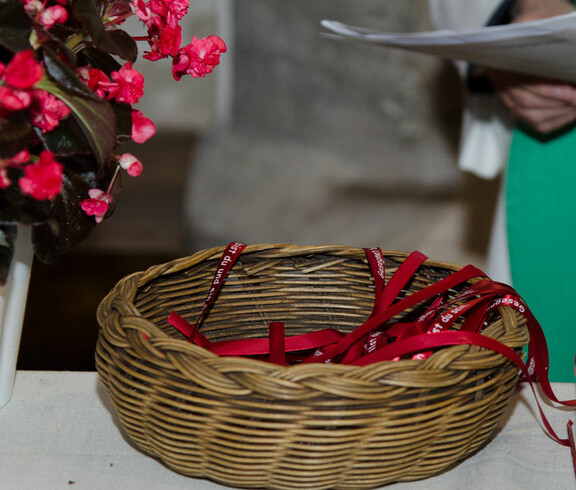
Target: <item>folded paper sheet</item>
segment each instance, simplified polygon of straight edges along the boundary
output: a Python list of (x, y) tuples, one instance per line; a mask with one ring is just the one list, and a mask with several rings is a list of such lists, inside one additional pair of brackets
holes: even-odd
[(530, 22), (500, 26), (493, 26), (472, 30), (441, 30), (426, 32), (394, 34), (346, 25), (336, 21), (323, 20), (321, 25), (330, 31), (334, 37), (359, 41), (431, 54), (447, 58), (469, 61), (476, 64), (576, 82), (576, 65), (573, 61), (576, 54), (576, 12), (568, 14)]

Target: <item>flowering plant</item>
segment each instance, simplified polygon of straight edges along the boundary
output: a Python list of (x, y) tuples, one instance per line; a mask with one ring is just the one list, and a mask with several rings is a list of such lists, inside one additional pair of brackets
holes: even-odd
[[(147, 41), (149, 49), (142, 56), (150, 61), (172, 58), (172, 73), (175, 81), (188, 74), (194, 77), (205, 77), (219, 62), (220, 54), (226, 51), (225, 43), (216, 35), (201, 39), (193, 37), (189, 45), (181, 46), (182, 36), (179, 22), (187, 12), (189, 0), (0, 0), (0, 283), (4, 282), (8, 273), (18, 223), (33, 225), (33, 243), (36, 257), (49, 264), (86, 237), (94, 225), (111, 214), (121, 189), (121, 173), (138, 176), (143, 167), (134, 155), (118, 152), (119, 145), (129, 139), (142, 144), (156, 132), (153, 122), (132, 106), (143, 96), (144, 76), (133, 67), (138, 55), (137, 41)], [(136, 15), (142, 23), (147, 35), (132, 38), (121, 26), (127, 18)]]

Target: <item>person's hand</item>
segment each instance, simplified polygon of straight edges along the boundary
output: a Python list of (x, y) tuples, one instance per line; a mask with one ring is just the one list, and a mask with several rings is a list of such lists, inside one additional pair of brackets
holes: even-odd
[(576, 120), (576, 88), (568, 83), (515, 73), (496, 70), (485, 70), (484, 73), (491, 81), (495, 91), (505, 105), (521, 120), (539, 133), (546, 134), (562, 128)]
[(514, 23), (519, 23), (555, 16), (566, 14), (571, 12), (575, 9), (570, 0), (516, 0), (512, 13)]
[[(491, 80), (496, 93), (507, 107), (521, 120), (540, 133), (548, 133), (560, 129), (576, 120), (576, 88), (567, 82), (559, 81), (504, 71), (485, 69), (484, 74)], [(575, 10), (570, 0), (517, 0), (513, 14), (515, 22), (524, 22), (569, 13)]]

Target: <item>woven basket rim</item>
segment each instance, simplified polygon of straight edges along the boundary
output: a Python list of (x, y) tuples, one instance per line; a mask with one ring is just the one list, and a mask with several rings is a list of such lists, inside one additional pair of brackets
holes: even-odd
[[(147, 337), (146, 342), (158, 353), (165, 349), (198, 358), (209, 360), (221, 370), (233, 372), (249, 372), (255, 370), (260, 373), (266, 372), (277, 377), (298, 378), (306, 373), (306, 377), (329, 373), (333, 375), (337, 369), (343, 374), (355, 378), (370, 377), (370, 373), (392, 370), (412, 371), (416, 368), (426, 369), (425, 365), (434, 365), (436, 358), (442, 351), (436, 351), (426, 360), (405, 359), (394, 361), (382, 361), (362, 366), (316, 363), (300, 364), (284, 366), (257, 359), (246, 357), (230, 357), (220, 356), (185, 340), (173, 338), (152, 322), (144, 318), (132, 303), (139, 289), (149, 284), (160, 275), (180, 272), (202, 261), (219, 259), (226, 246), (220, 246), (204, 250), (161, 264), (150, 267), (144, 271), (136, 272), (122, 278), (102, 301), (98, 308), (98, 319), (101, 326), (106, 320), (104, 311), (109, 309), (112, 303), (121, 303), (124, 310), (132, 308), (132, 315), (124, 314), (122, 320), (126, 322), (136, 321), (139, 329)], [(283, 253), (287, 256), (317, 254), (347, 255), (354, 253), (364, 257), (364, 248), (338, 245), (302, 246), (283, 244), (259, 244), (247, 246), (241, 254), (246, 254), (268, 250)], [(427, 259), (422, 265), (457, 271), (463, 267), (454, 263)], [(473, 345), (459, 345), (446, 347), (454, 352), (466, 352), (473, 353), (487, 350)], [(393, 250), (382, 250), (385, 257), (390, 256), (402, 259), (408, 256), (409, 252)], [(509, 307), (497, 307), (501, 314), (510, 315), (514, 311)], [(511, 362), (499, 354), (491, 351), (490, 355), (502, 358), (503, 362)], [(128, 285), (131, 297), (119, 292)], [(481, 278), (474, 278), (465, 282), (472, 284)], [(490, 336), (490, 326), (483, 333)]]

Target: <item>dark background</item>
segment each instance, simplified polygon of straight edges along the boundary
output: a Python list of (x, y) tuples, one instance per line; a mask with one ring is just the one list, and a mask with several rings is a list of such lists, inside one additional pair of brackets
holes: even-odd
[(124, 276), (186, 255), (182, 203), (194, 140), (190, 135), (183, 134), (157, 135), (143, 145), (125, 145), (122, 149), (138, 156), (145, 166), (142, 175), (135, 179), (125, 176), (123, 190), (113, 216), (101, 223), (85, 242), (54, 264), (45, 265), (35, 259), (33, 264), (17, 369), (30, 370), (95, 370), (94, 355), (98, 329), (96, 314), (99, 303), (116, 283)]

